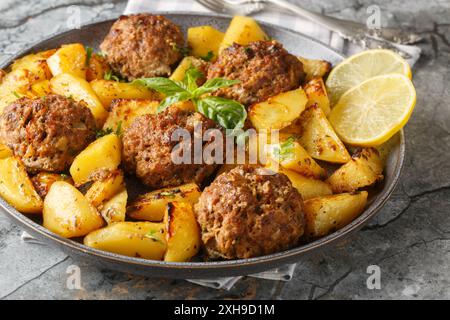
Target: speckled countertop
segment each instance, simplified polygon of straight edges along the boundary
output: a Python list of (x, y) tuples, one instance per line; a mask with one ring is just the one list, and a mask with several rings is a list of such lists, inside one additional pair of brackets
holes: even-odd
[[(407, 146), (406, 164), (399, 186), (380, 214), (368, 226), (348, 240), (302, 260), (296, 270), (295, 278), (289, 282), (276, 282), (251, 278), (242, 279), (230, 292), (199, 287), (181, 280), (151, 279), (108, 271), (86, 264), (79, 264), (81, 272), (81, 289), (71, 289), (67, 284), (71, 266), (79, 263), (55, 249), (40, 245), (24, 244), (20, 237), (21, 230), (0, 213), (0, 299), (223, 299), (363, 299), (450, 298), (450, 51), (450, 0), (347, 0), (331, 1), (295, 0), (307, 8), (343, 18), (365, 20), (367, 7), (372, 4), (380, 5), (384, 24), (414, 29), (422, 34), (425, 40), (421, 45), (424, 53), (414, 69), (414, 80), (418, 95), (416, 110), (406, 128)], [(121, 0), (1, 0), (0, 5), (0, 62), (8, 58), (22, 48), (50, 34), (63, 30), (67, 24), (67, 14), (77, 6), (81, 11), (82, 23), (116, 17), (124, 10), (125, 2)], [(381, 290), (367, 289), (367, 267), (375, 264), (381, 269)]]

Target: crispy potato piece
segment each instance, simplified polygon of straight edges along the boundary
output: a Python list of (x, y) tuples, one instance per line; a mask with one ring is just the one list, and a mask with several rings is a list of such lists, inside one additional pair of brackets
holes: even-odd
[(124, 181), (124, 177), (123, 173), (120, 169), (116, 169), (118, 170), (111, 171), (100, 179), (95, 181), (88, 190), (85, 195), (86, 199), (95, 207), (97, 208), (102, 205), (105, 201), (110, 199), (119, 192), (125, 187)]
[[(326, 171), (316, 163), (301, 145), (296, 141), (291, 140), (290, 142), (284, 142), (280, 144), (268, 145), (266, 149), (268, 153), (269, 158), (275, 162), (278, 162), (283, 168), (292, 170), (303, 175), (303, 176), (318, 179), (322, 179), (326, 176)], [(275, 164), (271, 164), (272, 167)]]
[(47, 64), (47, 58), (53, 54), (56, 50), (50, 50), (34, 54), (30, 54), (24, 57), (17, 60), (12, 64), (11, 69), (12, 71), (19, 70), (27, 70), (33, 75), (34, 81), (32, 82), (36, 82), (50, 79), (53, 76)]
[(235, 43), (242, 45), (246, 45), (252, 42), (265, 40), (269, 40), (269, 38), (259, 25), (253, 18), (242, 16), (234, 16), (224, 36), (221, 44), (219, 50), (219, 52)]
[(0, 194), (9, 204), (22, 213), (37, 214), (42, 214), (43, 203), (29, 178), (25, 168), (20, 159), (13, 157), (10, 157), (0, 160)]
[(90, 180), (90, 177), (95, 173), (101, 170), (108, 170), (112, 171), (117, 169), (121, 162), (121, 142), (119, 137), (114, 134), (110, 134), (96, 140), (92, 143), (76, 157), (70, 168), (71, 175), (76, 185), (80, 185)]
[(183, 262), (188, 261), (198, 253), (200, 249), (201, 243), (200, 228), (198, 224), (191, 204), (184, 202), (172, 202), (167, 205), (167, 213), (164, 220), (166, 229), (167, 250), (164, 257), (164, 261), (173, 262)]
[(157, 100), (161, 100), (161, 97), (158, 93), (138, 84), (128, 83), (106, 80), (95, 80), (90, 83), (92, 88), (104, 106), (109, 109), (109, 107), (114, 99), (136, 99)]
[(187, 32), (187, 39), (188, 45), (191, 50), (191, 54), (197, 57), (207, 57), (212, 54), (210, 61), (212, 61), (216, 59), (218, 55), (220, 46), (226, 34), (210, 26), (199, 26), (189, 28)]
[(43, 97), (48, 95), (51, 94), (50, 81), (48, 80), (43, 80), (32, 85), (31, 88), (32, 93), (38, 97)]
[(127, 256), (142, 258), (152, 260), (162, 260), (166, 251), (165, 229), (163, 224), (159, 223), (143, 222), (117, 222), (106, 227), (92, 232), (84, 238), (84, 244), (90, 247)]
[(158, 190), (142, 195), (127, 208), (127, 213), (131, 218), (139, 220), (158, 221), (162, 221), (166, 212), (168, 203), (173, 201), (182, 202), (187, 202), (193, 205), (197, 202), (201, 194), (200, 188), (194, 183), (190, 183), (174, 188), (166, 188)]
[(31, 87), (36, 81), (36, 77), (29, 71), (25, 69), (17, 69), (5, 75), (0, 85), (0, 114), (3, 112), (4, 108), (13, 102), (25, 96), (31, 98), (36, 97), (31, 91)]
[(202, 85), (206, 80), (206, 73), (208, 66), (208, 62), (202, 60), (192, 56), (187, 56), (182, 60), (169, 78), (172, 80), (177, 81), (182, 81), (184, 78), (186, 72), (189, 68), (193, 67), (195, 68), (204, 74), (204, 76), (197, 80), (197, 85)]
[(109, 128), (115, 132), (120, 125), (121, 129), (124, 130), (128, 128), (136, 117), (147, 114), (156, 114), (159, 103), (158, 101), (147, 100), (137, 99), (118, 99), (112, 101), (111, 109), (103, 127), (105, 130)]
[(306, 74), (306, 81), (309, 81), (317, 77), (324, 77), (331, 71), (332, 67), (331, 63), (327, 61), (321, 60), (308, 59), (303, 57), (298, 57), (298, 59), (302, 62), (304, 71)]
[(89, 60), (88, 66), (86, 72), (86, 79), (89, 83), (90, 82), (94, 80), (100, 80), (104, 79), (106, 73), (110, 71), (111, 70), (108, 64), (104, 58), (93, 52)]
[(259, 131), (264, 129), (271, 130), (282, 129), (287, 127), (293, 123), (305, 109), (307, 98), (304, 90), (300, 88), (298, 89), (282, 93), (270, 98), (266, 101), (252, 105), (249, 110), (249, 118), (254, 127)]
[(304, 210), (306, 221), (306, 229), (305, 238), (312, 239), (325, 236), (332, 232), (342, 228), (351, 222), (362, 213), (367, 202), (368, 193), (365, 191), (353, 194), (346, 193), (321, 197), (311, 199), (304, 201)]
[(325, 85), (322, 78), (317, 77), (309, 81), (304, 87), (305, 92), (307, 96), (308, 100), (306, 107), (306, 109), (315, 104), (317, 104), (321, 108), (325, 115), (328, 115), (331, 110), (330, 108), (330, 104)]
[(91, 111), (97, 123), (97, 127), (102, 127), (108, 115), (108, 113), (94, 91), (86, 80), (67, 73), (62, 73), (51, 79), (50, 84), (52, 92), (65, 96), (70, 97), (79, 102), (84, 102)]
[(359, 150), (353, 155), (351, 160), (342, 166), (331, 175), (327, 180), (327, 181), (332, 187), (334, 193), (353, 192), (364, 187), (370, 186), (383, 179), (382, 170), (383, 172), (383, 163), (377, 150), (373, 148), (365, 148)]
[(67, 175), (63, 174), (50, 173), (46, 172), (41, 172), (31, 178), (31, 180), (35, 189), (39, 195), (40, 197), (44, 199), (48, 193), (52, 184), (57, 181), (63, 181), (68, 183), (73, 184), (73, 181), (71, 177)]
[(0, 84), (2, 83), (3, 79), (6, 75), (7, 74), (6, 71), (5, 71), (1, 69), (0, 70)]
[(327, 183), (323, 181), (306, 177), (292, 170), (285, 169), (280, 167), (274, 169), (272, 162), (269, 161), (266, 167), (280, 173), (284, 174), (288, 177), (292, 184), (299, 192), (302, 196), (303, 200), (329, 195), (333, 194), (331, 186)]
[(0, 159), (8, 158), (9, 157), (13, 156), (13, 153), (11, 149), (10, 149), (6, 146), (0, 143)]
[(303, 112), (299, 120), (302, 133), (299, 142), (313, 158), (334, 163), (345, 163), (349, 161), (351, 157), (342, 141), (338, 137), (322, 110), (316, 103)]
[(127, 191), (124, 187), (122, 190), (101, 206), (100, 212), (102, 216), (108, 225), (117, 222), (121, 222), (125, 221), (126, 214), (126, 210), (128, 195)]
[(92, 231), (100, 228), (104, 225), (104, 221), (97, 211), (88, 201), (81, 192), (69, 183), (61, 181), (53, 183), (44, 201), (43, 220), (43, 226), (53, 232), (65, 238), (80, 237), (85, 235)]
[(87, 55), (85, 47), (79, 43), (74, 43), (61, 46), (54, 54), (47, 59), (47, 63), (50, 69), (53, 76), (57, 76), (61, 74), (70, 74), (74, 76), (79, 78), (86, 79), (86, 63)]

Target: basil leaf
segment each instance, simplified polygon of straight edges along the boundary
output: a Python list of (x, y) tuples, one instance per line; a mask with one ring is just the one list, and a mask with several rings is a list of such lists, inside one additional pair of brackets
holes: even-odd
[(219, 97), (213, 97), (211, 96), (198, 100), (197, 105), (197, 110), (208, 118), (213, 120), (223, 127), (227, 129), (231, 129), (235, 130), (240, 129), (244, 126), (245, 121), (247, 117), (247, 113), (244, 106), (236, 101), (223, 98)]
[(167, 96), (171, 96), (180, 93), (188, 93), (184, 87), (181, 83), (173, 81), (167, 78), (159, 77), (153, 78), (143, 78), (135, 80), (131, 83), (135, 84), (139, 84), (147, 87), (157, 91)]
[(184, 92), (180, 92), (170, 96), (168, 96), (160, 102), (160, 103), (157, 110), (158, 113), (164, 111), (166, 108), (175, 103), (185, 101), (191, 99), (192, 95), (188, 92), (186, 91)]
[(198, 88), (198, 87), (197, 83), (198, 79), (205, 77), (203, 73), (197, 69), (193, 67), (190, 67), (185, 73), (184, 77), (183, 82), (186, 87), (188, 91), (192, 92)]
[(207, 93), (211, 93), (218, 90), (218, 89), (231, 86), (240, 83), (240, 81), (238, 80), (230, 80), (222, 78), (216, 78), (208, 80), (202, 87), (201, 87), (195, 90), (193, 93), (194, 96), (197, 97)]

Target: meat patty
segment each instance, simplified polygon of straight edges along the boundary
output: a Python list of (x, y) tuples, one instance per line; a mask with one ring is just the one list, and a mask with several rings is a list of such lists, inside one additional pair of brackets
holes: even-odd
[[(123, 155), (124, 165), (127, 171), (135, 174), (145, 184), (151, 188), (155, 189), (172, 186), (178, 186), (185, 183), (194, 182), (200, 184), (215, 171), (218, 165), (214, 163), (208, 164), (203, 161), (195, 162), (193, 158), (194, 132), (194, 126), (200, 125), (203, 133), (210, 128), (220, 130), (213, 121), (196, 112), (173, 106), (156, 115), (144, 115), (136, 118), (125, 132), (123, 139)], [(182, 156), (182, 144), (172, 137), (176, 129), (185, 129), (176, 132), (188, 135), (192, 139), (183, 141), (186, 150), (190, 149), (184, 164), (177, 161), (173, 156)], [(203, 148), (214, 142), (203, 142)]]
[(304, 216), (301, 196), (284, 174), (270, 172), (265, 168), (250, 166), (238, 166), (230, 171), (222, 174), (208, 187), (203, 192), (199, 201), (195, 206), (197, 218), (202, 230), (202, 240), (209, 255), (213, 258), (219, 257), (229, 259), (249, 258), (278, 252), (296, 245), (304, 232)]
[(247, 106), (259, 102), (263, 101), (270, 97), (299, 87), (304, 77), (303, 65), (298, 58), (290, 54), (284, 49), (282, 45), (274, 41), (258, 41), (245, 46), (235, 44), (221, 52), (217, 61), (211, 65), (208, 71), (208, 79), (217, 78), (238, 79), (240, 83), (230, 87), (218, 90), (215, 95), (235, 100)]
[(56, 172), (64, 172), (72, 163), (76, 155), (80, 152), (90, 143), (95, 140), (96, 122), (90, 110), (82, 104), (60, 95), (51, 95), (37, 99), (22, 98), (13, 103), (6, 108), (0, 118), (0, 140), (13, 150), (15, 156), (20, 157), (29, 172), (33, 173), (41, 171)]
[(171, 66), (178, 62), (183, 56), (179, 49), (184, 48), (184, 37), (179, 27), (163, 16), (147, 14), (140, 14), (125, 16), (121, 16), (113, 25), (100, 47), (103, 52), (107, 54), (106, 58), (112, 69), (130, 80), (145, 77), (168, 76), (171, 72)]

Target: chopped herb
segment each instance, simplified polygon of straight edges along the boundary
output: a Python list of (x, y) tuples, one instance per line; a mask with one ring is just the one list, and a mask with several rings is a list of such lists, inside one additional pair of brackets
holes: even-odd
[(208, 62), (212, 60), (214, 58), (214, 54), (213, 51), (209, 51), (206, 56), (201, 57), (199, 57), (203, 60)]
[(20, 98), (22, 97), (15, 91), (11, 92), (13, 93), (15, 97), (19, 99)]
[(96, 137), (97, 139), (110, 134), (114, 132), (113, 131), (111, 128), (107, 128), (105, 129), (101, 129), (96, 131)]
[(119, 121), (117, 127), (115, 134), (120, 137), (122, 137), (123, 134), (122, 129), (122, 121)]
[(189, 53), (189, 48), (183, 47), (179, 47), (177, 44), (173, 43), (172, 45), (172, 49), (180, 53), (184, 56), (187, 56)]
[(277, 146), (273, 149), (273, 155), (278, 159), (276, 160), (282, 161), (293, 157), (295, 137), (290, 137), (284, 142)]
[(91, 58), (92, 58), (93, 50), (93, 48), (91, 47), (86, 47), (86, 54), (87, 52), (86, 61), (86, 66), (89, 66)]
[(105, 72), (104, 77), (105, 80), (110, 80), (118, 82), (123, 82), (124, 80), (124, 79), (117, 75), (112, 72), (114, 71), (109, 70)]
[(250, 54), (254, 51), (249, 47), (245, 47), (244, 50), (246, 54)]
[(157, 231), (153, 230), (149, 231), (145, 236), (145, 237), (152, 239), (153, 241), (163, 243), (159, 237), (158, 239), (157, 235), (156, 237)]

